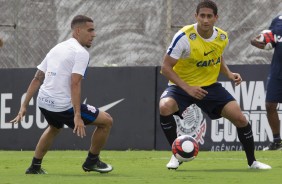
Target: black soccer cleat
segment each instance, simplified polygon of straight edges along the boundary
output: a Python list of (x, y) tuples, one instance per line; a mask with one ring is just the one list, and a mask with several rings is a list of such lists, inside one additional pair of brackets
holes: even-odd
[(39, 169), (35, 169), (31, 167), (30, 167), (26, 170), (25, 174), (48, 174), (45, 170), (41, 168)]
[(107, 173), (112, 171), (113, 169), (114, 168), (110, 165), (103, 162), (99, 160), (94, 164), (90, 163), (87, 163), (86, 160), (82, 166), (83, 170), (86, 172), (94, 171), (96, 172), (103, 173)]
[(277, 143), (273, 142), (269, 144), (270, 145), (266, 147), (262, 150), (264, 151), (271, 150), (282, 150), (282, 142)]

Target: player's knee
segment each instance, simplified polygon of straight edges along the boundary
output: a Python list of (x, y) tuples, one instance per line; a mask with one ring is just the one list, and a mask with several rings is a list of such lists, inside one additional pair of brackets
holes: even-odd
[(170, 112), (169, 114), (170, 110), (169, 106), (167, 106), (163, 104), (164, 105), (160, 105), (159, 109), (160, 111), (160, 115), (166, 116), (170, 114)]
[(106, 117), (104, 121), (104, 123), (105, 127), (106, 127), (110, 129), (113, 125), (113, 119), (110, 114), (106, 113)]
[(175, 102), (171, 100), (167, 99), (162, 99), (159, 104), (159, 107), (160, 115), (165, 116), (167, 116), (177, 111), (176, 105), (177, 106)]
[(239, 115), (233, 120), (233, 124), (237, 127), (238, 127), (238, 128), (247, 126), (248, 122), (245, 116), (242, 114), (243, 115)]

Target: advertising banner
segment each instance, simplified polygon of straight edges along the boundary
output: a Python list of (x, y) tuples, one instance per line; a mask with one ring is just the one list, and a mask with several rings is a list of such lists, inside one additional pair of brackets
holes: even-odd
[[(158, 108), (159, 98), (167, 85), (167, 80), (160, 73), (160, 67), (107, 67), (103, 68), (89, 68), (82, 85), (82, 102), (89, 104), (109, 113), (114, 118), (114, 123), (107, 143), (104, 149), (113, 150), (125, 150), (129, 149), (148, 150), (169, 150), (170, 148), (166, 139), (161, 129), (159, 121), (159, 110)], [(33, 150), (35, 147), (39, 138), (48, 125), (36, 105), (36, 95), (31, 100), (28, 107), (28, 111), (23, 121), (19, 124), (12, 124), (8, 122), (15, 117), (24, 98), (26, 90), (37, 69), (0, 69), (0, 79), (1, 83), (0, 88), (0, 149), (5, 150)], [(223, 76), (219, 76), (219, 82), (234, 96), (252, 127), (256, 150), (262, 150), (272, 139), (272, 133), (267, 121), (265, 106), (266, 83), (268, 73), (269, 65), (233, 65), (229, 66), (231, 71), (240, 73), (243, 79), (241, 85), (235, 87), (233, 83), (229, 81)], [(201, 150), (220, 151), (232, 150), (239, 151), (243, 149), (238, 139), (236, 128), (227, 120), (223, 118), (212, 120), (195, 105), (190, 105), (182, 115), (183, 119), (175, 116), (178, 127), (178, 135), (187, 134), (194, 136), (199, 143)], [(82, 139), (73, 134), (71, 129), (66, 127), (61, 130), (51, 149), (88, 149), (90, 144), (90, 139), (95, 127), (87, 126), (86, 131), (87, 136)], [(279, 118), (282, 119), (282, 107), (278, 107)]]
[[(134, 149), (141, 149), (145, 150), (154, 149), (155, 129), (155, 111), (156, 67), (126, 67), (110, 68), (88, 68), (83, 85), (81, 100), (85, 103), (90, 104), (110, 114), (114, 120), (113, 126), (107, 143), (105, 149), (119, 150)], [(28, 111), (23, 121), (19, 124), (12, 124), (8, 122), (15, 117), (19, 110), (20, 105), (24, 98), (26, 90), (37, 69), (0, 69), (0, 100), (1, 104), (0, 109), (0, 149), (5, 150), (33, 150), (35, 147), (39, 138), (48, 125), (44, 119), (40, 111), (36, 106), (36, 95), (31, 100), (28, 107)], [(82, 139), (73, 134), (71, 129), (67, 128), (63, 128), (54, 143), (52, 149), (89, 149), (91, 136), (95, 126), (86, 126), (86, 136)]]

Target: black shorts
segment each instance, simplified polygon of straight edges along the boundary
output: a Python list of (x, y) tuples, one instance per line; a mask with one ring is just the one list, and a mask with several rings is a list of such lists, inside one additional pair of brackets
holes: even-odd
[(222, 117), (221, 112), (223, 108), (228, 102), (233, 101), (235, 100), (233, 96), (224, 88), (222, 86), (220, 83), (215, 83), (213, 84), (202, 88), (206, 90), (208, 93), (202, 100), (198, 100), (192, 97), (179, 87), (174, 85), (168, 86), (161, 96), (161, 98), (170, 97), (174, 99), (177, 102), (179, 110), (176, 114), (177, 115), (181, 117), (181, 115), (185, 109), (191, 105), (191, 104), (195, 104), (199, 107), (212, 119), (217, 119)]
[(282, 103), (282, 81), (281, 79), (269, 78), (268, 77), (267, 84), (266, 100), (264, 101), (268, 102), (277, 103)]
[[(39, 107), (39, 108), (47, 121), (49, 125), (51, 125), (59, 129), (62, 128), (63, 128), (64, 124), (73, 129), (74, 127), (74, 112), (73, 108), (71, 108), (65, 111), (61, 112), (55, 112), (49, 111), (43, 108)], [(99, 109), (87, 104), (81, 104), (81, 117), (85, 125), (89, 124), (95, 121), (98, 116), (99, 112)]]

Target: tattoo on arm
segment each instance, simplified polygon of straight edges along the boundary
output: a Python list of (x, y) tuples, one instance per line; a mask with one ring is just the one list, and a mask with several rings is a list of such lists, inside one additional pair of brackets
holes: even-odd
[(39, 70), (38, 69), (35, 75), (34, 78), (35, 79), (37, 80), (42, 84), (45, 78), (45, 73), (43, 71)]

